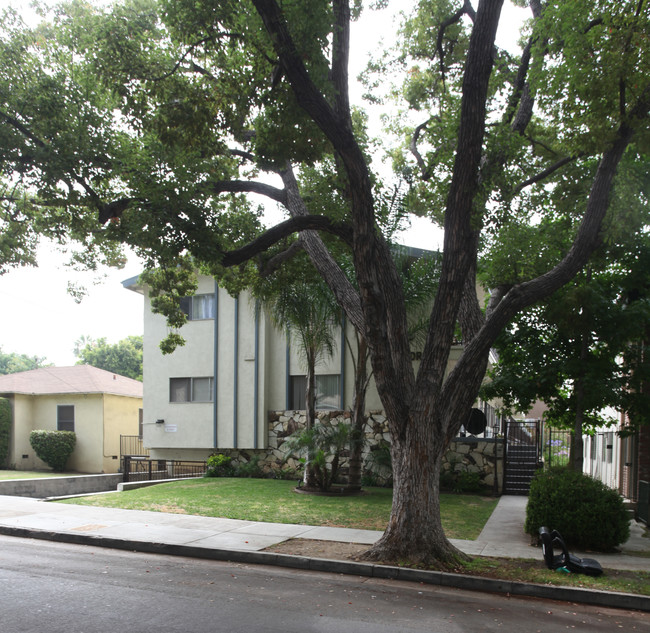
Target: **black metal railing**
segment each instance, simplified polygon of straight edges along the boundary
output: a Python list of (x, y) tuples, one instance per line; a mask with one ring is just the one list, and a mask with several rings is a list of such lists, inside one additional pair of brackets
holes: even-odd
[(200, 477), (204, 475), (206, 471), (207, 465), (205, 461), (158, 460), (153, 460), (146, 457), (124, 455), (121, 464), (124, 482), (145, 481), (185, 478)]

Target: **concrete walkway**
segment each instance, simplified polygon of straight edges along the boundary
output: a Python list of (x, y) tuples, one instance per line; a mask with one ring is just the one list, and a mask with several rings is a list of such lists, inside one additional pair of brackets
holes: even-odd
[[(255, 563), (278, 564), (301, 568), (418, 580), (422, 582), (435, 582), (468, 588), (468, 577), (341, 561), (329, 561), (261, 552), (272, 545), (294, 538), (350, 542), (370, 545), (380, 538), (382, 532), (354, 529), (266, 523), (176, 514), (53, 503), (31, 498), (0, 495), (0, 534), (38, 538), (124, 549)], [(530, 545), (530, 539), (523, 531), (527, 497), (503, 496), (476, 541), (451, 540), (459, 549), (471, 555), (535, 559), (542, 563), (542, 549)], [(595, 555), (605, 569), (650, 570), (650, 538), (643, 538), (643, 527), (633, 522), (633, 534), (620, 553)], [(591, 595), (606, 593), (574, 589), (558, 593), (558, 588), (530, 584), (542, 591), (544, 597), (589, 602)], [(516, 586), (525, 584), (477, 578), (483, 582), (471, 587), (483, 590), (522, 593)], [(639, 597), (622, 602), (620, 596), (628, 594), (616, 594), (611, 604), (604, 603), (602, 594), (594, 603), (606, 606), (625, 606), (650, 610), (650, 598)], [(541, 595), (536, 589), (524, 595)], [(590, 594), (582, 600), (576, 592)]]

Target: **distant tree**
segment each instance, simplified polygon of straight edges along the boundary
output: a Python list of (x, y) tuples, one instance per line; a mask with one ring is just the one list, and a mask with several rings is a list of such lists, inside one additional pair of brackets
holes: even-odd
[(88, 335), (83, 335), (75, 342), (73, 352), (76, 357), (80, 357), (82, 350), (88, 346), (93, 346), (96, 344), (96, 340), (92, 337)]
[(79, 359), (78, 364), (86, 364), (141, 381), (143, 370), (142, 360), (143, 356), (143, 341), (142, 336), (130, 336), (114, 344), (107, 343), (106, 338), (101, 338), (95, 341), (86, 337), (82, 339), (87, 342), (84, 347), (75, 345), (75, 354)]
[(36, 369), (51, 365), (47, 362), (45, 357), (29, 356), (25, 354), (11, 353), (4, 353), (0, 347), (0, 375), (15, 373)]

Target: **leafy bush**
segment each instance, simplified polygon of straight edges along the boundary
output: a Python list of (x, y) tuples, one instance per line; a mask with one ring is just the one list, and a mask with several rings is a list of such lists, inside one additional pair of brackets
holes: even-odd
[(260, 457), (258, 455), (254, 455), (248, 462), (237, 465), (234, 470), (234, 476), (244, 478), (263, 478), (266, 476), (259, 464)]
[(0, 467), (6, 466), (6, 461), (8, 457), (9, 449), (9, 437), (12, 419), (12, 409), (9, 400), (5, 398), (0, 398)]
[(601, 482), (581, 473), (556, 467), (547, 471), (537, 473), (531, 484), (526, 514), (525, 532), (537, 537), (540, 526), (545, 526), (557, 530), (568, 544), (583, 550), (609, 551), (629, 538), (629, 518), (619, 494)]
[(462, 471), (458, 472), (450, 470), (440, 472), (439, 484), (441, 489), (458, 493), (471, 493), (484, 492), (487, 488), (482, 484), (480, 474), (477, 472)]
[(459, 473), (453, 487), (454, 492), (460, 493), (473, 492), (478, 492), (482, 490), (483, 486), (482, 487), (480, 476), (478, 472), (470, 472), (464, 471)]
[(439, 484), (441, 489), (446, 490), (454, 490), (456, 483), (456, 477), (453, 471), (444, 471), (440, 473)]
[(76, 436), (74, 432), (68, 431), (58, 431), (36, 430), (30, 433), (30, 444), (35, 451), (38, 457), (42, 460), (55, 471), (60, 472), (64, 471), (67, 462), (75, 447), (76, 441)]
[(295, 469), (291, 468), (280, 468), (272, 471), (271, 477), (278, 480), (286, 480), (290, 481), (300, 479), (300, 474)]
[(232, 458), (229, 456), (222, 454), (213, 454), (208, 457), (207, 462), (207, 468), (205, 474), (206, 477), (232, 477), (235, 473), (235, 469), (231, 462)]

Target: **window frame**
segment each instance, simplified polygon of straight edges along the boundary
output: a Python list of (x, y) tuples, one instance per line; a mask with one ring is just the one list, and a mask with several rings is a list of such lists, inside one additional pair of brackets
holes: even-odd
[[(57, 431), (66, 431), (75, 432), (75, 405), (68, 404), (64, 405), (58, 404), (57, 407)], [(71, 419), (63, 419), (61, 414), (63, 409), (71, 410)]]
[[(316, 386), (316, 410), (329, 411), (336, 411), (341, 409), (340, 405), (341, 395), (341, 383), (340, 374), (318, 374), (315, 376)], [(289, 410), (306, 410), (305, 394), (306, 386), (306, 376), (301, 374), (293, 374), (289, 376), (290, 383), (289, 396)], [(319, 382), (325, 379), (331, 379), (336, 378), (337, 391), (336, 394), (321, 394), (319, 397)], [(336, 406), (323, 406), (323, 398), (336, 398)], [(297, 394), (296, 383), (301, 383)], [(295, 405), (305, 405), (303, 406), (293, 406)]]
[[(212, 403), (214, 399), (214, 378), (210, 376), (202, 376), (198, 377), (169, 377), (169, 404), (175, 404), (202, 403)], [(208, 380), (208, 387), (209, 399), (198, 399), (195, 397), (196, 391), (196, 382)], [(180, 381), (185, 381), (186, 383), (185, 391), (187, 395), (187, 399), (174, 399), (174, 381), (177, 381), (180, 387)]]
[[(180, 298), (180, 309), (186, 316), (188, 321), (196, 321), (215, 320), (216, 310), (215, 293), (202, 293), (200, 294)], [(196, 304), (204, 302), (211, 298), (211, 302), (209, 310), (210, 316), (197, 316), (194, 314), (198, 311), (198, 307)]]

